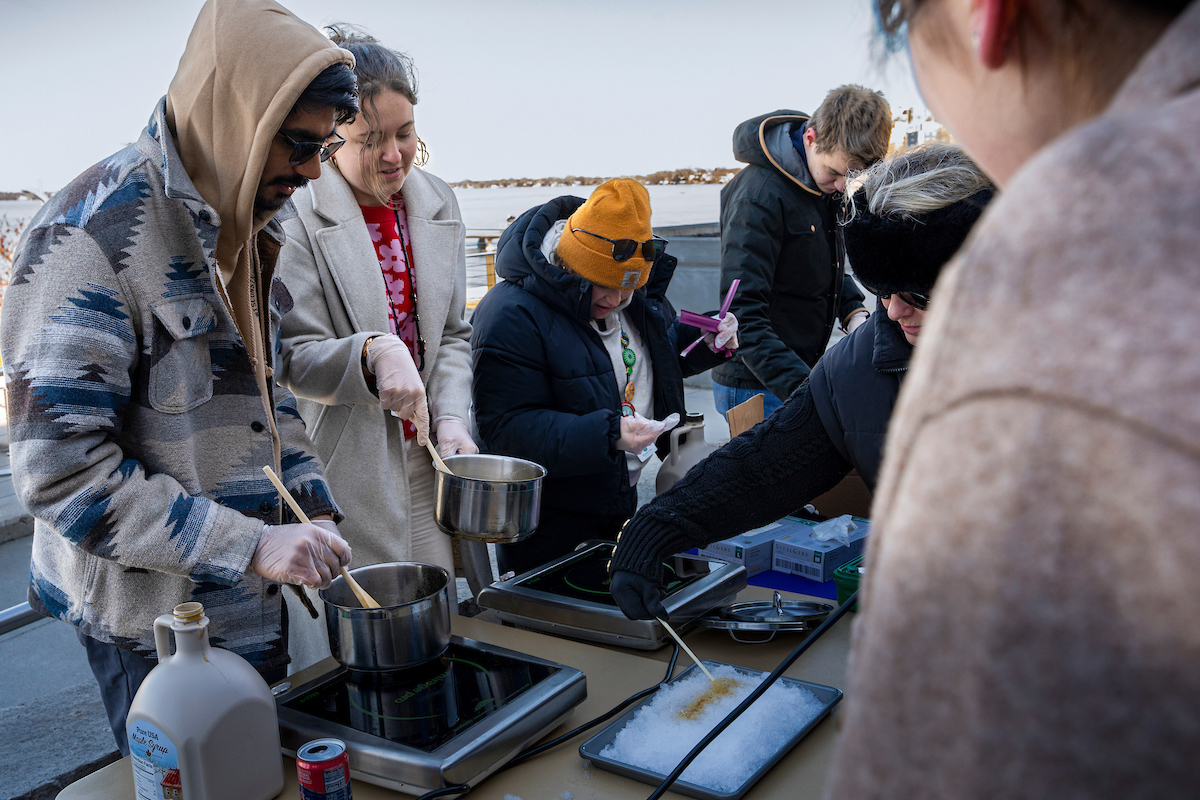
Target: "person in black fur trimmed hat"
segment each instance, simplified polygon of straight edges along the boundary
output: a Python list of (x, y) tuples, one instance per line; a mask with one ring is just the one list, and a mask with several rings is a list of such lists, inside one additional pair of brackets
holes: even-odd
[(832, 488), (854, 468), (872, 491), (878, 475), (887, 425), (940, 270), (958, 250), (994, 192), (991, 182), (958, 146), (933, 144), (898, 153), (864, 172), (845, 202), (842, 227), (848, 259), (860, 283), (879, 298), (876, 313), (820, 359), (807, 379), (775, 413), (700, 463), (672, 488), (641, 509), (625, 527), (611, 563), (611, 592), (622, 612), (634, 619), (665, 617), (660, 590), (662, 558), (773, 522)]
[[(882, 162), (865, 174), (859, 187), (847, 197), (842, 225), (847, 256), (855, 275), (864, 288), (877, 297), (888, 318), (899, 326), (908, 344), (915, 345), (932, 290), (942, 267), (954, 255), (993, 194), (993, 187), (961, 150), (953, 145), (933, 144), (910, 150)], [(977, 186), (977, 190), (964, 198), (961, 193)]]

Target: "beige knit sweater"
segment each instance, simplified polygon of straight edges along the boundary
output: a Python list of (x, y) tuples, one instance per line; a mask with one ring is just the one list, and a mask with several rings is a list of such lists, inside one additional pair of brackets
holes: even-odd
[(1200, 795), (1200, 3), (1193, 3), (1145, 58), (1104, 115), (1063, 137), (1026, 165), (986, 215), (943, 278), (892, 423), (877, 503), (864, 606), (856, 622), (850, 679), (828, 794), (836, 798), (1174, 798)]

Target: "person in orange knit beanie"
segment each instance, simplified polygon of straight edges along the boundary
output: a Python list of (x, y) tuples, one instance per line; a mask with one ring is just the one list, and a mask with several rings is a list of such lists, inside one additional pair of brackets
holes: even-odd
[[(716, 332), (708, 333), (680, 323), (665, 293), (678, 260), (666, 253), (667, 241), (653, 234), (649, 194), (638, 182), (622, 178), (598, 186), (586, 202), (577, 197), (563, 196), (529, 210), (508, 227), (497, 246), (496, 274), (503, 279), (481, 299), (473, 317), (474, 405), (483, 451), (527, 459), (546, 466), (541, 521), (536, 535), (523, 542), (498, 546), (500, 572), (524, 572), (567, 553), (587, 538), (612, 539), (636, 508), (636, 484), (646, 460), (669, 443), (665, 435), (684, 415), (683, 377), (711, 368), (737, 347), (737, 318), (728, 313)], [(680, 353), (702, 335), (708, 345)]]

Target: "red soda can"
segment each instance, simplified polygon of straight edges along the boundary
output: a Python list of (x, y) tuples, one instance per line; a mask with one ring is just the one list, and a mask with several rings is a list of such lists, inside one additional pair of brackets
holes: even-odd
[(348, 755), (344, 742), (335, 738), (322, 738), (305, 743), (297, 751), (297, 767), (301, 799), (306, 800), (352, 800)]

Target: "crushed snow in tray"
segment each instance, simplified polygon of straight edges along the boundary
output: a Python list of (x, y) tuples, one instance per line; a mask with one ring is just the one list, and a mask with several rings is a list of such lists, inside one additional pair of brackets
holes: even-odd
[[(660, 689), (649, 703), (638, 710), (633, 718), (600, 754), (630, 765), (667, 775), (713, 727), (749, 695), (765, 676), (750, 676), (721, 664), (711, 670), (715, 678), (729, 677), (741, 682), (730, 694), (713, 700), (696, 720), (684, 720), (678, 715), (699, 695), (709, 690), (710, 681), (698, 670), (688, 678)], [(712, 743), (682, 774), (681, 780), (723, 792), (732, 792), (738, 788), (820, 712), (823, 705), (811, 692), (801, 687), (777, 682)]]

